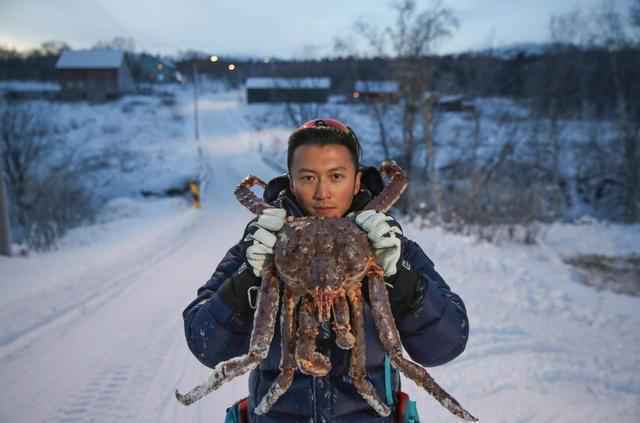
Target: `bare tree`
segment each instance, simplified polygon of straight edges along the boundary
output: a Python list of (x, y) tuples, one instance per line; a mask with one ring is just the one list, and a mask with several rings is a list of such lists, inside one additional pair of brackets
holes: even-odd
[[(431, 192), (431, 201), (434, 201), (436, 210), (441, 210), (440, 189), (436, 172), (433, 133), (433, 108), (435, 101), (433, 90), (433, 67), (428, 55), (433, 53), (435, 46), (443, 39), (452, 35), (453, 30), (458, 27), (458, 21), (451, 9), (444, 6), (442, 1), (434, 1), (426, 10), (418, 11), (415, 2), (411, 0), (396, 1), (392, 6), (396, 13), (396, 25), (387, 29), (395, 54), (400, 60), (395, 76), (400, 81), (403, 100), (403, 129), (405, 148), (404, 164), (408, 170), (410, 178), (413, 173), (413, 159), (416, 139), (421, 129), (422, 141), (427, 151), (426, 164)], [(404, 206), (404, 211), (408, 212), (411, 208), (411, 194)]]
[(591, 10), (591, 19), (594, 25), (590, 28), (585, 28), (586, 30), (591, 29), (590, 40), (593, 45), (604, 47), (611, 50), (616, 50), (628, 46), (630, 40), (628, 34), (628, 28), (624, 19), (620, 14), (613, 2), (604, 0)]
[[(430, 92), (433, 88), (432, 77), (432, 66), (428, 58), (440, 41), (450, 36), (458, 26), (458, 21), (452, 9), (445, 6), (441, 0), (434, 0), (424, 10), (418, 10), (416, 0), (399, 0), (391, 3), (391, 8), (395, 16), (395, 24), (382, 29), (363, 20), (357, 20), (354, 26), (355, 34), (366, 43), (369, 51), (378, 56), (394, 57), (396, 64), (392, 77), (400, 83), (400, 103), (402, 110), (401, 124), (402, 128), (402, 163), (410, 179), (414, 174), (414, 157), (418, 144), (421, 140), (430, 153), (426, 167), (435, 171), (435, 167), (430, 164), (433, 160), (433, 141), (430, 129), (433, 110), (433, 98)], [(412, 192), (407, 192), (403, 198), (402, 209), (406, 214), (412, 207)], [(386, 142), (386, 129), (378, 122), (382, 142)], [(377, 119), (382, 119), (386, 115), (374, 110), (373, 116)], [(338, 40), (336, 46), (346, 46), (346, 42)], [(383, 144), (383, 149), (388, 150), (388, 145)], [(437, 180), (432, 173), (431, 181)]]
[[(329, 116), (340, 119), (338, 111), (333, 105), (320, 102), (310, 102), (294, 101), (289, 98), (266, 109), (259, 113), (249, 113), (246, 117), (255, 130), (259, 132), (267, 128), (279, 127), (296, 128), (300, 126), (305, 122), (315, 118)], [(280, 173), (286, 173), (286, 157), (287, 143), (283, 140), (271, 138), (265, 143), (258, 143), (258, 151), (264, 163)], [(303, 78), (292, 78), (287, 80), (274, 78), (273, 87), (284, 91), (305, 88), (316, 85), (320, 82)]]
[(127, 37), (117, 36), (110, 40), (102, 40), (97, 42), (93, 47), (96, 48), (108, 48), (122, 50), (131, 53), (135, 51), (135, 40), (131, 37)]
[(547, 134), (535, 121), (532, 126), (528, 118), (515, 116), (508, 112), (496, 116), (496, 123), (486, 137), (505, 141), (497, 145), (485, 145), (484, 157), (475, 163), (463, 157), (456, 165), (457, 169), (448, 168), (449, 172), (456, 172), (462, 181), (454, 190), (449, 190), (443, 194), (447, 200), (444, 212), (445, 226), (457, 231), (465, 232), (479, 230), (484, 238), (490, 239), (495, 231), (500, 232), (504, 230), (504, 225), (518, 225), (526, 233), (535, 232), (536, 222), (557, 219), (564, 211), (565, 200), (562, 192), (552, 180), (553, 169), (550, 160), (544, 160), (551, 155), (547, 141)]
[[(10, 106), (3, 102), (0, 114), (0, 147), (1, 157), (15, 206), (19, 211), (28, 210), (30, 206), (28, 197), (30, 179), (37, 171), (40, 164), (53, 153), (53, 147), (56, 143), (48, 142), (47, 137), (51, 135), (49, 130), (39, 114), (29, 110), (25, 107)], [(24, 213), (19, 212), (16, 217), (19, 225), (24, 226), (27, 220)]]
[[(638, 111), (632, 110), (634, 106), (630, 94), (624, 85), (620, 60), (621, 51), (632, 46), (633, 41), (623, 23), (624, 19), (610, 2), (603, 2), (600, 8), (595, 11), (595, 17), (599, 31), (596, 39), (597, 43), (607, 48), (615, 90), (615, 95), (617, 107), (617, 117), (620, 137), (624, 146), (624, 217), (625, 221), (630, 223), (640, 220), (640, 133), (640, 123), (637, 119), (633, 119), (633, 115), (639, 115)], [(630, 13), (633, 18), (638, 6), (636, 2), (632, 7)]]
[(293, 127), (298, 127), (309, 120), (328, 114), (326, 105), (319, 103), (301, 103), (287, 102), (284, 104), (285, 116), (285, 123)]
[(577, 8), (564, 14), (552, 15), (549, 21), (549, 32), (552, 43), (562, 46), (583, 46), (593, 43), (593, 35), (595, 31), (592, 30), (593, 22), (585, 12), (581, 9)]
[(397, 57), (410, 59), (414, 58), (425, 57), (432, 53), (439, 42), (452, 35), (454, 30), (458, 28), (459, 22), (452, 9), (445, 6), (441, 0), (433, 0), (429, 7), (421, 11), (416, 10), (416, 0), (400, 0), (392, 2), (392, 8), (396, 13), (396, 23), (394, 27), (387, 27), (386, 32), (390, 37), (393, 47), (393, 54)]
[(62, 51), (72, 49), (66, 42), (53, 40), (51, 41), (46, 41), (40, 44), (40, 49), (44, 55), (53, 55), (55, 56), (61, 54)]
[[(624, 59), (637, 53), (640, 31), (640, 0), (634, 0), (629, 10), (628, 20), (624, 17), (612, 2), (604, 1), (591, 10), (584, 12), (579, 9), (566, 14), (553, 17), (550, 22), (551, 39), (558, 44), (571, 45), (581, 49), (594, 49), (603, 53), (608, 66), (610, 86), (610, 94), (615, 111), (612, 115), (617, 128), (617, 138), (622, 147), (611, 151), (618, 151), (623, 156), (619, 159), (623, 183), (624, 221), (633, 222), (640, 220), (640, 146), (640, 112), (637, 101), (628, 81), (634, 80), (628, 76), (634, 64)], [(552, 106), (562, 99), (558, 94), (566, 91), (561, 85), (567, 83), (574, 84), (577, 78), (579, 82), (579, 93), (583, 103), (587, 102), (589, 86), (592, 82), (586, 66), (581, 66), (580, 60), (584, 58), (584, 54), (559, 55), (551, 72), (555, 76), (547, 87), (556, 87), (557, 94), (552, 92), (550, 103)], [(556, 107), (551, 107), (551, 116), (554, 123), (558, 118), (558, 111)], [(588, 105), (583, 106), (583, 116), (587, 116)], [(616, 175), (610, 175), (606, 180), (617, 180)], [(567, 71), (573, 67), (575, 71)]]
[(116, 164), (119, 150), (115, 148), (87, 153), (84, 149), (72, 148), (66, 141), (65, 135), (49, 122), (51, 111), (32, 105), (1, 102), (0, 107), (0, 154), (8, 187), (11, 206), (10, 214), (17, 240), (24, 242), (34, 249), (48, 249), (54, 246), (58, 238), (70, 229), (84, 222), (93, 220), (99, 206), (99, 200), (93, 193), (91, 183), (93, 174)]
[[(367, 75), (356, 65), (356, 61), (351, 60), (351, 79), (359, 82), (355, 87), (357, 91), (359, 84), (365, 92), (357, 94), (357, 100), (363, 104), (363, 109), (371, 118), (376, 126), (378, 134), (377, 141), (381, 148), (384, 159), (393, 159), (398, 160), (399, 141), (393, 131), (394, 123), (397, 118), (396, 107), (399, 93), (395, 92), (396, 84), (383, 85), (391, 81), (372, 80), (367, 79)], [(368, 40), (371, 51), (378, 55), (382, 55), (384, 50), (382, 46), (379, 32), (369, 33), (378, 29), (371, 27), (363, 20), (357, 20), (354, 26), (356, 33)], [(334, 43), (334, 51), (356, 58), (359, 54), (355, 48), (356, 42), (352, 33), (343, 38), (335, 38)]]
[(392, 104), (388, 101), (384, 100), (382, 101), (378, 101), (374, 99), (366, 100), (367, 107), (377, 125), (379, 141), (383, 151), (384, 158), (388, 159), (392, 158), (391, 145), (395, 143), (391, 134), (391, 130), (389, 127), (390, 118), (392, 111)]
[(634, 0), (630, 7), (629, 14), (629, 22), (636, 46), (640, 43), (640, 0)]

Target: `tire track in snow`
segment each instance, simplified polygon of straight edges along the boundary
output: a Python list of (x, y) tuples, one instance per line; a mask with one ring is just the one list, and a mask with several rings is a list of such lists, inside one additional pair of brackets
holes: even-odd
[[(195, 421), (209, 421), (219, 410), (211, 412), (210, 408), (218, 408), (212, 397), (208, 403), (196, 408), (186, 409), (175, 401), (174, 390), (185, 379), (188, 386), (194, 378), (199, 381), (208, 374), (207, 369), (196, 362), (187, 349), (183, 338), (176, 336), (176, 332), (182, 332), (181, 322), (176, 322), (153, 344), (140, 349), (139, 354), (146, 358), (137, 369), (129, 365), (108, 366), (88, 381), (84, 390), (68, 399), (55, 413), (54, 423), (122, 422), (135, 421), (171, 422), (184, 420), (185, 416), (195, 417)], [(243, 209), (227, 199), (232, 196), (234, 185), (249, 172), (241, 165), (252, 160), (245, 155), (232, 154), (226, 157), (209, 157), (207, 153), (215, 151), (213, 145), (205, 150), (206, 166), (210, 167), (204, 200), (204, 218), (198, 222), (204, 226), (204, 220), (213, 223), (220, 213), (225, 215), (243, 213)], [(231, 132), (246, 129), (233, 117), (219, 116), (227, 121), (222, 125)], [(140, 272), (160, 261), (170, 259), (175, 249), (159, 257), (156, 261), (140, 266)], [(140, 276), (135, 271), (123, 279)], [(242, 389), (246, 389), (246, 381), (239, 381)], [(228, 136), (224, 142), (233, 142), (233, 136)], [(216, 138), (215, 143), (223, 141)]]
[[(197, 219), (189, 224), (178, 236), (165, 241), (162, 248), (154, 249), (152, 253), (136, 259), (134, 267), (127, 267), (127, 271), (117, 276), (103, 279), (97, 279), (89, 290), (77, 300), (50, 314), (46, 314), (40, 319), (26, 326), (14, 330), (0, 339), (0, 360), (11, 360), (19, 355), (18, 353), (28, 348), (34, 341), (38, 340), (42, 332), (47, 332), (58, 324), (69, 324), (75, 320), (97, 312), (101, 307), (117, 297), (125, 290), (131, 286), (131, 281), (140, 281), (139, 276), (152, 266), (164, 260), (174, 254), (186, 244), (190, 237), (183, 232), (192, 232), (197, 226)], [(0, 320), (7, 321), (15, 316), (21, 315), (26, 310), (33, 310), (33, 304), (30, 299), (12, 304), (0, 310)], [(72, 282), (72, 286), (81, 285), (85, 277), (80, 277), (77, 282)]]
[[(148, 338), (136, 342), (145, 345), (139, 349), (139, 357), (121, 357), (115, 362), (111, 362), (86, 383), (86, 387), (70, 397), (58, 409), (51, 420), (52, 423), (83, 423), (98, 422), (102, 423), (137, 422), (150, 416), (142, 414), (145, 399), (154, 386), (152, 382), (158, 377), (158, 373), (165, 363), (171, 349), (166, 347), (176, 342), (176, 324), (163, 329), (160, 335), (147, 342)], [(156, 409), (160, 404), (152, 404), (152, 408)], [(140, 366), (140, 359), (144, 360)], [(128, 361), (123, 363), (123, 359)]]
[[(167, 325), (167, 313), (179, 312), (187, 303), (174, 301), (185, 289), (191, 292), (191, 287), (179, 288), (175, 278), (163, 276), (174, 269), (189, 266), (214, 266), (224, 247), (219, 243), (239, 238), (242, 223), (249, 220), (250, 214), (235, 202), (232, 188), (248, 173), (255, 173), (267, 179), (271, 172), (259, 159), (257, 154), (238, 151), (218, 152), (214, 143), (250, 142), (253, 132), (241, 124), (244, 118), (233, 109), (212, 117), (228, 121), (220, 124), (230, 132), (223, 137), (213, 137), (204, 152), (213, 170), (207, 192), (213, 198), (205, 203), (200, 217), (178, 233), (174, 231), (152, 242), (149, 249), (118, 260), (111, 269), (104, 266), (82, 274), (67, 285), (77, 289), (76, 296), (61, 303), (61, 298), (51, 299), (59, 308), (33, 324), (22, 326), (22, 331), (0, 348), (0, 361), (5, 366), (0, 374), (10, 388), (7, 396), (2, 400), (0, 420), (19, 422), (134, 422), (217, 421), (231, 401), (246, 393), (247, 379), (238, 380), (195, 408), (184, 408), (176, 402), (173, 393), (177, 385), (189, 387), (207, 377), (208, 371), (188, 352), (179, 320)], [(13, 318), (31, 313), (38, 305), (23, 303), (24, 308), (0, 310), (4, 317)], [(151, 303), (131, 302), (129, 298), (142, 298), (155, 289), (166, 294), (152, 293)], [(186, 277), (207, 278), (198, 271)], [(156, 280), (172, 286), (158, 287)], [(114, 276), (113, 268), (123, 270)], [(183, 271), (177, 278), (186, 276)]]

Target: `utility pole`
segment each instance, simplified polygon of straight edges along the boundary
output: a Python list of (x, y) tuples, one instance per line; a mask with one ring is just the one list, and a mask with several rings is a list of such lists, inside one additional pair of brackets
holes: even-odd
[(11, 239), (8, 210), (9, 206), (7, 193), (5, 185), (4, 170), (0, 162), (0, 254), (2, 255), (11, 256)]
[(201, 203), (202, 199), (201, 194), (203, 190), (206, 179), (206, 169), (204, 165), (202, 146), (199, 137), (199, 111), (198, 107), (199, 95), (199, 80), (196, 57), (194, 58), (192, 64), (192, 69), (193, 73), (192, 77), (193, 81), (194, 97), (194, 132), (197, 145), (198, 163), (199, 172), (197, 181), (192, 181), (189, 185), (193, 200), (193, 206), (196, 208), (201, 208)]
[(198, 76), (197, 63), (194, 57), (192, 64), (193, 77), (194, 101), (194, 124), (195, 138), (197, 142), (199, 139), (199, 133), (198, 100)]

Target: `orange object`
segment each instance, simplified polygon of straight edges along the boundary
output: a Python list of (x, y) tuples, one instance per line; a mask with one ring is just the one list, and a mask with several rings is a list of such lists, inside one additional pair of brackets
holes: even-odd
[(199, 185), (197, 182), (193, 181), (189, 183), (189, 187), (192, 194), (194, 208), (200, 208), (200, 194)]
[(406, 415), (409, 398), (408, 394), (403, 392), (399, 391), (396, 394), (396, 402), (397, 400), (396, 409), (396, 423), (405, 423), (405, 415)]
[(245, 399), (240, 400), (238, 404), (239, 423), (248, 423), (248, 398), (243, 398)]

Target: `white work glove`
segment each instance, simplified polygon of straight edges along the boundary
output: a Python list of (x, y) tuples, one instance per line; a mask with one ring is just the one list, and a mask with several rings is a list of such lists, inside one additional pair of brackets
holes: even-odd
[(252, 244), (246, 249), (246, 258), (253, 271), (256, 276), (260, 277), (263, 268), (266, 261), (271, 259), (274, 252), (273, 247), (277, 239), (275, 234), (281, 229), (285, 222), (286, 218), (286, 210), (279, 208), (269, 208), (264, 210), (255, 223), (252, 224), (259, 228), (252, 234), (247, 235), (245, 241), (253, 240)]
[(366, 210), (355, 215), (355, 223), (367, 232), (370, 241), (377, 259), (377, 263), (381, 265), (384, 269), (384, 277), (395, 275), (397, 271), (397, 264), (401, 254), (401, 241), (397, 234), (403, 235), (401, 229), (395, 226), (391, 226), (388, 222), (393, 220), (393, 218), (383, 213), (372, 210)]

